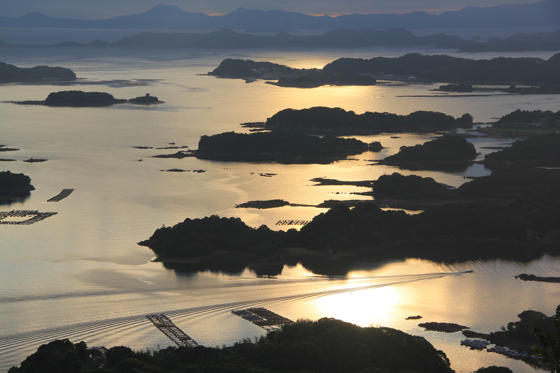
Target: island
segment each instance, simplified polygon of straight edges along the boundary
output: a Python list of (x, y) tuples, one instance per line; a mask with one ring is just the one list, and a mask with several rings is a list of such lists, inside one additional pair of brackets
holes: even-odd
[(435, 331), (449, 333), (453, 333), (461, 331), (465, 329), (469, 329), (469, 327), (453, 323), (451, 323), (427, 322), (429, 323), (422, 323), (417, 325), (429, 331)]
[(11, 201), (19, 199), (25, 197), (29, 196), (31, 191), (35, 189), (31, 183), (30, 177), (21, 173), (13, 173), (9, 171), (0, 171), (0, 201)]
[(280, 129), (318, 134), (333, 134), (339, 136), (366, 135), (385, 133), (429, 132), (454, 130), (458, 128), (471, 128), (473, 123), (473, 117), (467, 113), (458, 119), (440, 112), (418, 111), (405, 115), (401, 115), (389, 113), (367, 112), (360, 114), (340, 108), (318, 107), (314, 107), (300, 110), (290, 109), (281, 110), (266, 120), (263, 129), (276, 130)]
[(303, 133), (279, 130), (270, 132), (261, 132), (246, 134), (228, 132), (210, 136), (202, 136), (199, 141), (198, 148), (195, 153), (197, 158), (202, 159), (229, 161), (269, 162), (288, 163), (329, 163), (346, 158), (351, 155), (359, 154), (368, 151), (369, 147), (367, 143), (351, 138), (339, 138), (329, 135), (323, 137), (311, 136)]
[(514, 277), (525, 281), (545, 282), (550, 283), (560, 283), (560, 277), (544, 277), (536, 276), (533, 274), (527, 274), (523, 273)]
[(290, 205), (290, 203), (286, 201), (279, 199), (274, 199), (276, 200), (256, 201), (251, 201), (244, 203), (235, 205), (236, 208), (248, 208), (265, 209), (281, 207), (285, 206)]
[(250, 60), (233, 59), (229, 58), (222, 61), (218, 67), (207, 74), (209, 75), (224, 78), (243, 79), (247, 82), (251, 82), (257, 79), (274, 80), (278, 82), (268, 82), (268, 83), (284, 87), (309, 88), (314, 88), (326, 85), (374, 85), (378, 82), (372, 76), (357, 74), (325, 74), (322, 70), (314, 68), (308, 69), (302, 69), (294, 68), (279, 64), (268, 62), (258, 62)]
[[(391, 373), (406, 372), (429, 373), (454, 373), (444, 352), (433, 347), (425, 338), (411, 335), (395, 329), (386, 327), (361, 327), (332, 318), (322, 318), (316, 321), (302, 320), (284, 325), (278, 330), (269, 332), (253, 342), (248, 338), (229, 347), (168, 347), (151, 351), (136, 351), (124, 346), (111, 347), (103, 353), (98, 349), (90, 348), (83, 342), (73, 344), (67, 339), (54, 341), (40, 346), (38, 350), (23, 361), (20, 367), (12, 367), (8, 373), (37, 373), (37, 366), (56, 367), (56, 372), (76, 372), (88, 370), (96, 371), (102, 366), (102, 371), (109, 373), (141, 371), (152, 372), (286, 372), (332, 373), (351, 372), (380, 372)], [(153, 333), (159, 333), (154, 327)], [(99, 357), (94, 359), (91, 355)]]
[(519, 165), (547, 167), (560, 167), (560, 133), (553, 131), (551, 133), (531, 136), (523, 140), (519, 140), (513, 143), (511, 147), (506, 148), (501, 151), (488, 154), (483, 161), (486, 167), (494, 168), (512, 164)]
[(76, 80), (76, 74), (71, 70), (66, 68), (58, 67), (38, 66), (30, 68), (22, 68), (12, 65), (0, 62), (0, 83), (13, 83), (59, 81), (71, 81)]
[[(546, 111), (539, 110), (527, 111), (518, 109), (501, 117), (489, 127), (480, 127), (476, 131), (495, 137), (525, 137), (537, 134), (543, 134), (557, 132), (560, 128), (560, 112)], [(515, 89), (515, 87), (510, 87), (510, 89)]]
[(256, 62), (252, 60), (226, 59), (215, 69), (207, 74), (219, 77), (242, 79), (252, 81), (256, 79), (277, 80), (271, 83), (283, 87), (293, 87), (310, 88), (325, 85), (371, 85), (388, 80), (422, 82), (442, 82), (450, 84), (441, 86), (439, 90), (457, 92), (471, 92), (472, 84), (493, 85), (499, 84), (515, 85), (519, 84), (534, 86), (530, 88), (513, 88), (505, 91), (511, 93), (531, 94), (538, 93), (560, 93), (560, 53), (554, 55), (547, 60), (536, 58), (510, 58), (500, 57), (489, 60), (482, 59), (478, 60), (440, 55), (424, 55), (416, 53), (410, 53), (400, 57), (375, 57), (370, 59), (356, 58), (341, 58), (329, 63), (322, 68), (298, 69), (269, 62)]
[(69, 91), (51, 92), (44, 101), (18, 101), (13, 103), (24, 105), (64, 106), (79, 107), (95, 107), (110, 106), (116, 104), (128, 103), (145, 105), (150, 104), (156, 104), (163, 103), (156, 97), (149, 94), (128, 100), (124, 99), (117, 99), (111, 94), (103, 92), (87, 92), (75, 90)]
[(377, 162), (379, 164), (396, 165), (417, 169), (433, 168), (437, 166), (462, 165), (467, 164), (475, 159), (477, 155), (475, 146), (462, 137), (457, 135), (447, 134), (427, 142), (421, 145), (409, 146), (402, 146), (397, 154), (387, 157)]
[[(560, 170), (519, 167), (497, 169), (491, 175), (472, 180), (455, 189), (445, 189), (444, 194), (455, 194), (447, 200), (424, 206), (424, 212), (412, 215), (396, 210), (383, 210), (374, 202), (362, 202), (351, 208), (342, 204), (336, 204), (329, 210), (316, 216), (299, 230), (274, 231), (263, 225), (257, 228), (250, 227), (239, 219), (214, 216), (197, 219), (188, 218), (172, 227), (163, 227), (156, 230), (150, 238), (138, 244), (151, 248), (163, 263), (179, 257), (195, 261), (228, 254), (248, 263), (273, 261), (277, 263), (291, 263), (299, 257), (286, 248), (298, 247), (306, 249), (308, 254), (314, 254), (316, 259), (309, 259), (307, 263), (323, 258), (339, 265), (341, 258), (349, 258), (367, 252), (370, 258), (401, 257), (421, 258), (446, 262), (476, 258), (505, 258), (528, 261), (545, 253), (560, 253), (560, 197), (556, 191), (560, 181)], [(393, 185), (404, 179), (405, 184), (416, 185), (401, 177), (393, 177)]]

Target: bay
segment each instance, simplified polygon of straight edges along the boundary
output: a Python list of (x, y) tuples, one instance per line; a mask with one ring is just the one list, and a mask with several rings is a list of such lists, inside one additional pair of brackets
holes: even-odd
[[(523, 272), (546, 276), (557, 276), (558, 258), (544, 257), (528, 263), (494, 260), (447, 264), (415, 259), (365, 260), (337, 275), (319, 276), (301, 265), (286, 266), (276, 278), (258, 278), (253, 270), (232, 266), (222, 271), (170, 269), (152, 261), (153, 252), (135, 244), (149, 237), (161, 224), (173, 225), (182, 220), (213, 215), (238, 217), (253, 227), (265, 224), (276, 230), (278, 220), (310, 220), (325, 209), (286, 207), (268, 210), (237, 209), (233, 206), (250, 200), (283, 199), (293, 203), (316, 204), (329, 199), (370, 199), (353, 193), (364, 189), (348, 186), (313, 186), (311, 178), (324, 177), (342, 180), (375, 180), (382, 174), (396, 172), (433, 177), (436, 181), (457, 187), (466, 181), (463, 176), (486, 176), (490, 172), (478, 164), (456, 173), (429, 171), (415, 172), (388, 166), (371, 166), (372, 161), (397, 152), (400, 146), (422, 143), (432, 138), (432, 134), (383, 135), (360, 137), (364, 141), (380, 141), (386, 148), (380, 153), (367, 152), (348, 160), (328, 165), (292, 165), (216, 162), (187, 158), (181, 160), (150, 158), (176, 150), (139, 149), (134, 147), (188, 146), (195, 149), (200, 136), (229, 131), (245, 132), (241, 122), (262, 121), (282, 109), (328, 106), (357, 111), (383, 111), (405, 114), (418, 110), (440, 111), (457, 117), (468, 112), (479, 122), (486, 122), (514, 110), (557, 110), (558, 96), (428, 97), (439, 84), (391, 84), (366, 87), (324, 87), (313, 89), (279, 88), (260, 81), (248, 84), (241, 80), (218, 79), (202, 75), (215, 68), (224, 58), (249, 58), (300, 67), (319, 67), (339, 57), (400, 56), (412, 50), (395, 48), (344, 50), (143, 51), (34, 49), (0, 49), (0, 61), (20, 66), (59, 65), (73, 69), (84, 82), (127, 80), (136, 84), (58, 86), (51, 84), (0, 85), (0, 143), (22, 150), (7, 155), (17, 162), (0, 162), (0, 169), (29, 174), (36, 189), (24, 202), (0, 206), (0, 211), (21, 210), (53, 211), (59, 214), (29, 226), (0, 225), (0, 369), (5, 371), (46, 342), (56, 338), (70, 338), (74, 343), (83, 340), (90, 345), (128, 345), (136, 349), (165, 347), (171, 343), (143, 315), (165, 311), (177, 325), (204, 346), (229, 345), (241, 339), (261, 335), (263, 331), (229, 313), (232, 308), (260, 304), (290, 319), (335, 317), (364, 326), (390, 326), (424, 337), (448, 355), (456, 372), (469, 372), (486, 365), (505, 365), (520, 373), (534, 371), (529, 365), (495, 354), (473, 351), (459, 345), (461, 335), (422, 331), (415, 321), (404, 321), (405, 317), (420, 314), (424, 321), (455, 322), (482, 332), (494, 331), (516, 319), (517, 313), (530, 308), (552, 315), (559, 297), (557, 284), (525, 283), (512, 277)], [(156, 107), (121, 105), (104, 108), (69, 108), (14, 105), (5, 101), (42, 100), (51, 92), (70, 89), (108, 92), (119, 98), (131, 98), (149, 93), (166, 102)], [(480, 138), (470, 139), (482, 154), (493, 150), (481, 148), (509, 144), (514, 140)], [(45, 202), (65, 188), (76, 189), (69, 197), (57, 203)], [(49, 159), (42, 163), (22, 163), (30, 157)], [(191, 170), (183, 173), (161, 172), (173, 168)], [(548, 59), (552, 53), (524, 54)], [(414, 49), (418, 52), (436, 54), (442, 51)], [(470, 58), (490, 58), (494, 55), (467, 55)], [(273, 177), (261, 177), (258, 173), (274, 173)], [(457, 273), (474, 269), (472, 274)]]

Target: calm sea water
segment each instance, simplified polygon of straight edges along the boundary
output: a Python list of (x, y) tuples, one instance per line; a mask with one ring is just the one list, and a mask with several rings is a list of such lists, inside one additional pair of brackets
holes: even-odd
[[(234, 205), (251, 200), (281, 199), (300, 204), (316, 204), (328, 199), (369, 199), (352, 193), (362, 189), (348, 186), (313, 186), (312, 178), (325, 177), (343, 180), (373, 180), (386, 173), (419, 174), (456, 187), (465, 182), (464, 176), (486, 176), (490, 172), (477, 164), (461, 172), (414, 172), (370, 163), (398, 151), (400, 146), (417, 144), (432, 139), (430, 134), (385, 135), (360, 137), (368, 141), (379, 141), (387, 148), (379, 153), (366, 153), (329, 165), (295, 165), (213, 162), (188, 158), (180, 160), (150, 158), (176, 150), (138, 149), (134, 146), (166, 147), (171, 143), (196, 149), (199, 137), (227, 131), (244, 132), (241, 122), (263, 121), (281, 109), (317, 106), (335, 106), (358, 112), (383, 111), (406, 114), (416, 110), (434, 110), (457, 116), (469, 112), (477, 122), (486, 122), (516, 109), (558, 110), (558, 96), (408, 97), (399, 96), (429, 96), (437, 84), (400, 84), (365, 87), (324, 87), (313, 89), (294, 89), (202, 76), (228, 57), (267, 60), (297, 67), (319, 67), (339, 57), (400, 56), (410, 49), (204, 51), (135, 51), (28, 49), (0, 49), (0, 61), (27, 67), (44, 64), (70, 67), (86, 82), (117, 80), (141, 81), (148, 85), (104, 84), (98, 86), (0, 85), (0, 144), (22, 149), (1, 155), (17, 162), (0, 162), (0, 169), (29, 174), (36, 189), (25, 202), (0, 206), (0, 211), (19, 209), (55, 212), (59, 214), (30, 226), (0, 225), (0, 371), (19, 363), (40, 345), (58, 337), (104, 346), (127, 345), (137, 349), (165, 347), (171, 343), (143, 315), (163, 311), (197, 342), (208, 346), (229, 345), (241, 339), (261, 335), (264, 331), (232, 315), (229, 310), (251, 305), (261, 305), (292, 319), (334, 317), (364, 326), (390, 326), (424, 337), (448, 355), (455, 370), (465, 373), (487, 365), (505, 365), (520, 373), (534, 370), (527, 365), (492, 353), (472, 351), (459, 345), (462, 335), (422, 331), (417, 321), (405, 321), (406, 316), (423, 315), (423, 321), (455, 322), (488, 333), (513, 320), (522, 310), (533, 309), (552, 314), (560, 298), (559, 284), (531, 283), (515, 280), (513, 276), (525, 272), (545, 276), (558, 275), (558, 258), (544, 257), (529, 263), (495, 260), (448, 264), (412, 259), (359, 262), (341, 276), (322, 277), (300, 265), (285, 268), (277, 278), (259, 278), (250, 269), (234, 268), (221, 272), (166, 269), (161, 263), (152, 263), (153, 252), (136, 244), (162, 225), (173, 225), (182, 220), (213, 215), (241, 217), (250, 226), (265, 224), (274, 229), (277, 220), (309, 220), (324, 209), (287, 207), (268, 210), (236, 209)], [(154, 107), (122, 105), (105, 108), (56, 108), (14, 105), (3, 101), (44, 99), (50, 92), (68, 89), (109, 92), (118, 98), (132, 98), (149, 92), (167, 103)], [(514, 140), (480, 138), (471, 140), (482, 154), (492, 151), (482, 148), (507, 144)], [(45, 202), (65, 188), (75, 188), (74, 193), (57, 204)], [(29, 157), (49, 159), (43, 163), (22, 163)], [(161, 172), (174, 167), (192, 171), (182, 173)], [(538, 53), (530, 55), (547, 58), (553, 53)], [(274, 173), (274, 177), (261, 177), (258, 173)], [(414, 50), (423, 53), (439, 53), (433, 50)], [(487, 53), (476, 58), (493, 58)], [(474, 269), (472, 274), (456, 273)]]

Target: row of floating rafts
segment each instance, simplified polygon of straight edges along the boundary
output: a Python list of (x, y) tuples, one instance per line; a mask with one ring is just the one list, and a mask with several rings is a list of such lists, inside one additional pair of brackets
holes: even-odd
[(512, 358), (523, 359), (531, 358), (534, 359), (539, 359), (542, 358), (538, 355), (532, 355), (525, 351), (521, 352), (517, 351), (516, 349), (512, 349), (505, 347), (496, 346), (488, 348), (486, 347), (491, 343), (485, 340), (475, 339), (465, 339), (460, 342), (462, 345), (470, 347), (472, 349), (482, 350), (487, 348), (487, 352), (493, 352), (505, 355)]
[(281, 220), (277, 222), (276, 225), (305, 225), (309, 223), (311, 221), (301, 220)]

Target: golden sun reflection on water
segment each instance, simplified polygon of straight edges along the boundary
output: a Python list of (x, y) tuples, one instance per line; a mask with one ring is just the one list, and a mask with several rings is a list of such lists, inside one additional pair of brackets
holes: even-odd
[(335, 297), (325, 297), (316, 301), (317, 309), (318, 313), (356, 324), (362, 326), (384, 326), (388, 320), (388, 316), (394, 314), (394, 311), (398, 306), (403, 295), (396, 287), (389, 286), (379, 288), (359, 291), (339, 295)]

